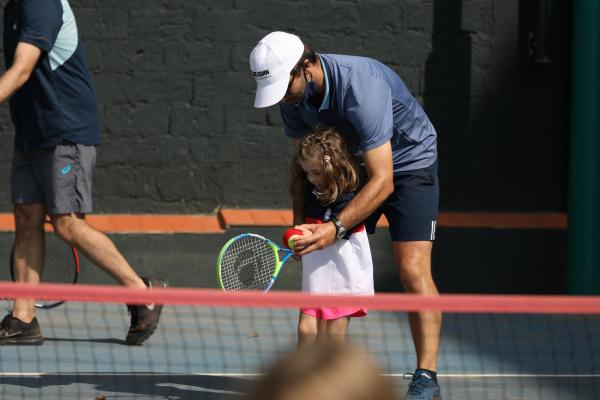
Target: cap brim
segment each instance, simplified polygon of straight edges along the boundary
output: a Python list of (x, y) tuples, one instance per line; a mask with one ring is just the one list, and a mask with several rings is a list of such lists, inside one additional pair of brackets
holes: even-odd
[(282, 100), (287, 90), (289, 83), (288, 79), (282, 79), (278, 81), (265, 86), (259, 86), (257, 87), (254, 105), (255, 108), (263, 108), (271, 106), (277, 103)]

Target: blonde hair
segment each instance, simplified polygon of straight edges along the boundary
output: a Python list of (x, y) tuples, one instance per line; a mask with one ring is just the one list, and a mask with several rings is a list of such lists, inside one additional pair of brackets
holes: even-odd
[(308, 347), (289, 354), (277, 361), (269, 370), (251, 389), (246, 400), (392, 400), (396, 398), (389, 378), (384, 377), (371, 359), (365, 353), (347, 345), (337, 342), (322, 340)]
[(328, 205), (334, 202), (343, 194), (357, 190), (359, 186), (359, 177), (356, 166), (352, 157), (348, 152), (345, 144), (341, 136), (333, 127), (317, 127), (308, 135), (300, 140), (292, 164), (290, 175), (290, 185), (289, 189), (292, 196), (297, 197), (303, 196), (309, 184), (304, 171), (300, 165), (300, 161), (305, 161), (316, 157), (321, 163), (323, 170), (324, 187), (321, 192), (317, 192), (317, 198), (323, 205)]

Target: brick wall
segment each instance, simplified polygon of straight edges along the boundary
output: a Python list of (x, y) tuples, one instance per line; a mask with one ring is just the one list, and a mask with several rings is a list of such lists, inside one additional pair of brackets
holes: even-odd
[[(103, 128), (103, 144), (99, 147), (95, 197), (97, 212), (127, 212), (186, 213), (209, 212), (218, 207), (289, 208), (287, 190), (288, 142), (283, 135), (277, 108), (257, 110), (252, 107), (255, 84), (248, 72), (248, 54), (259, 39), (272, 30), (296, 32), (319, 51), (376, 57), (397, 71), (426, 108), (438, 130), (442, 187), (442, 210), (564, 210), (566, 199), (566, 147), (568, 131), (569, 2), (552, 2), (552, 65), (533, 65), (529, 56), (529, 32), (533, 30), (532, 2), (480, 0), (324, 1), (160, 0), (71, 0), (85, 46), (97, 93)], [(0, 108), (0, 211), (10, 211), (9, 170), (13, 135), (6, 104)]]

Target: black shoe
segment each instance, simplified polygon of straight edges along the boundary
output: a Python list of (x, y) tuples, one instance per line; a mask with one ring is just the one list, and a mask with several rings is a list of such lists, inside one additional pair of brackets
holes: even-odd
[(418, 374), (416, 370), (414, 375), (409, 373), (404, 374), (404, 378), (413, 377), (405, 397), (406, 400), (442, 400), (441, 390), (439, 384), (432, 379), (429, 374), (422, 372)]
[[(153, 304), (151, 305), (128, 305), (129, 312), (131, 316), (131, 325), (125, 340), (127, 345), (140, 345), (150, 337), (155, 330), (159, 320), (162, 308), (162, 305)], [(141, 278), (150, 289), (157, 287), (162, 287), (164, 288), (168, 286), (166, 280), (159, 278)]]
[(36, 318), (34, 317), (30, 323), (26, 323), (12, 316), (10, 312), (0, 323), (0, 345), (41, 345), (45, 338), (42, 336), (40, 327)]

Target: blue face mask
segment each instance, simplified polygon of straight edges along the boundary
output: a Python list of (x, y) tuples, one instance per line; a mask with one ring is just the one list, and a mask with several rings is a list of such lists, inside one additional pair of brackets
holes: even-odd
[(304, 96), (300, 104), (303, 108), (310, 110), (316, 110), (316, 107), (309, 101), (312, 96), (316, 94), (317, 94), (317, 87), (315, 82), (311, 80), (312, 81), (307, 80), (305, 88)]

